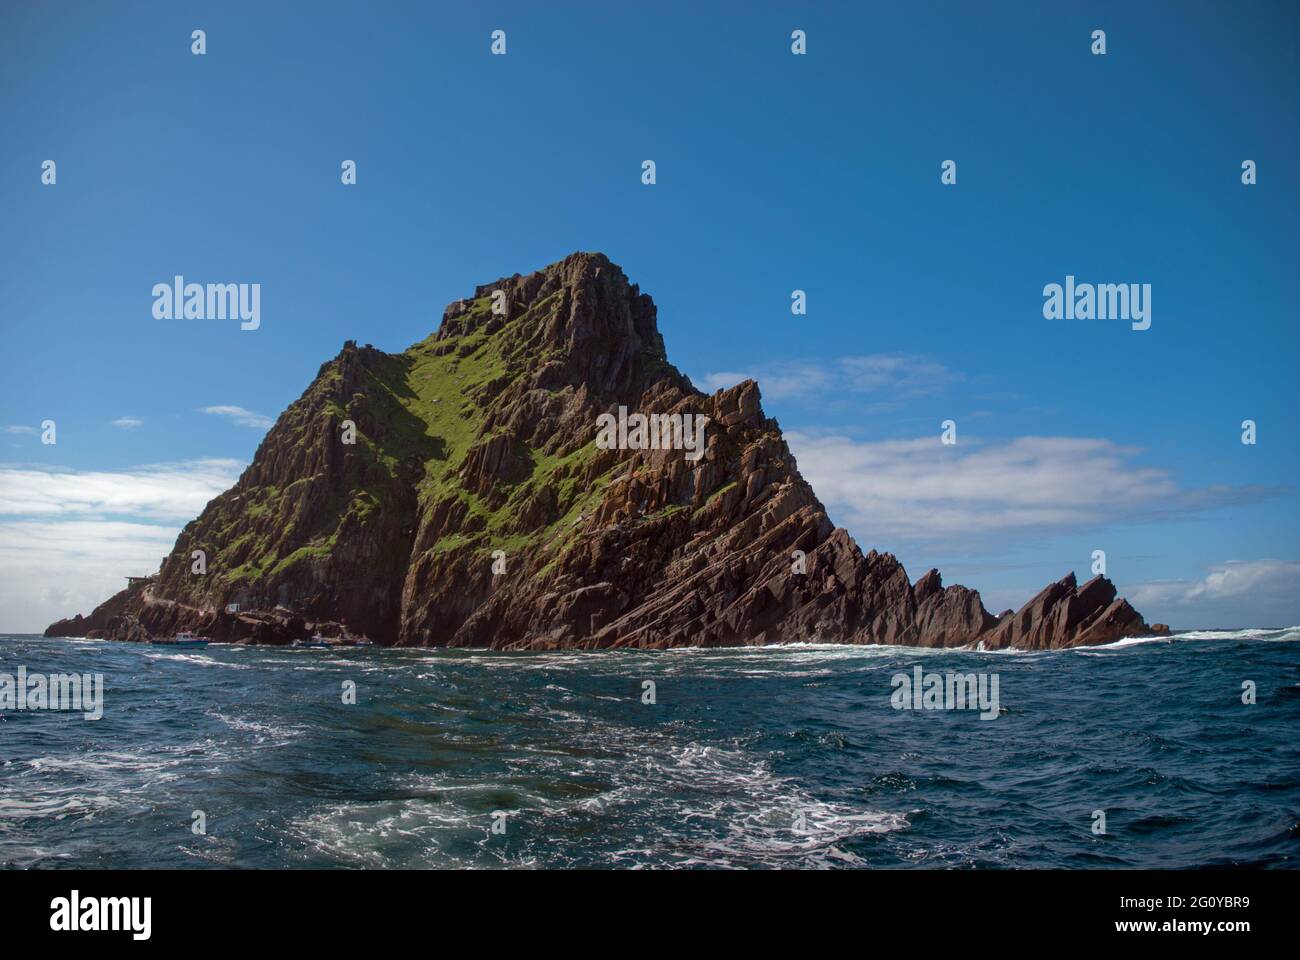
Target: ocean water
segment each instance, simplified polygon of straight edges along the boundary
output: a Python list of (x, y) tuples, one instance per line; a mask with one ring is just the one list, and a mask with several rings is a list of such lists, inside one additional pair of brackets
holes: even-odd
[[(104, 717), (89, 722), (78, 713), (9, 711), (0, 716), (0, 864), (10, 867), (747, 867), (910, 868), (1296, 866), (1300, 859), (1300, 629), (1199, 632), (1071, 652), (987, 653), (825, 645), (710, 651), (507, 653), (362, 649), (316, 651), (215, 645), (188, 651), (141, 645), (0, 635), (0, 673), (103, 673)], [(899, 710), (891, 706), (891, 676), (920, 666), (926, 671), (997, 674), (1002, 715), (985, 721), (973, 710)], [(1240, 701), (1245, 679), (1257, 684), (1257, 704)], [(356, 683), (357, 704), (342, 703), (343, 682)], [(1093, 834), (1094, 810), (1105, 810), (1106, 834)], [(197, 810), (206, 816), (206, 835), (190, 830)], [(644, 681), (654, 681), (655, 704), (643, 703)]]

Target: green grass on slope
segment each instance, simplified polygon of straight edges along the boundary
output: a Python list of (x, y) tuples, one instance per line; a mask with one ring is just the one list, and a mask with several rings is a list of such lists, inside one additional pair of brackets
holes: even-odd
[[(414, 359), (406, 379), (414, 396), (407, 408), (427, 424), (427, 434), (444, 442), (445, 457), (427, 461), (420, 493), (422, 503), (429, 504), (450, 496), (458, 498), (483, 524), (483, 530), (443, 539), (430, 552), (438, 552), (470, 545), (485, 551), (500, 549), (514, 554), (564, 537), (582, 511), (596, 505), (610, 476), (603, 477), (584, 491), (577, 486), (597, 452), (594, 441), (563, 455), (521, 445), (515, 453), (530, 466), (527, 476), (511, 487), (505, 503), (494, 509), (461, 483), (457, 473), (483, 426), (486, 412), (471, 398), (486, 385), (492, 384), (492, 395), (484, 398), (487, 404), (507, 386), (546, 358), (510, 356), (512, 327), (538, 323), (556, 306), (559, 294), (552, 294), (490, 336), (481, 331), (491, 314), (491, 297), (478, 298), (469, 306), (469, 318), (480, 326), (464, 336), (439, 341), (431, 337), (406, 352)], [(548, 486), (555, 490), (561, 516), (543, 529), (520, 533), (510, 529), (525, 505), (541, 489)]]
[[(215, 518), (217, 532), (211, 543), (224, 544), (211, 568), (227, 585), (250, 584), (282, 575), (299, 563), (327, 560), (336, 546), (340, 529), (365, 522), (383, 507), (393, 487), (415, 482), (421, 510), (446, 497), (456, 497), (481, 524), (481, 529), (447, 536), (431, 548), (432, 553), (468, 548), (487, 552), (500, 548), (512, 555), (545, 546), (551, 547), (551, 567), (558, 550), (570, 537), (579, 516), (596, 508), (610, 480), (624, 465), (616, 464), (590, 484), (584, 479), (597, 452), (594, 441), (566, 453), (549, 453), (520, 444), (515, 454), (530, 467), (524, 477), (504, 490), (507, 499), (495, 509), (461, 483), (457, 473), (484, 426), (488, 406), (509, 385), (548, 358), (525, 354), (528, 348), (515, 334), (522, 324), (539, 324), (558, 303), (555, 293), (489, 336), (484, 330), (491, 318), (491, 297), (481, 297), (469, 304), (467, 335), (438, 340), (434, 334), (399, 355), (366, 360), (362, 392), (366, 415), (356, 417), (360, 462), (376, 464), (384, 475), (382, 481), (360, 479), (327, 510), (337, 520), (330, 529), (316, 533), (304, 545), (291, 524), (300, 491), (293, 489), (312, 478), (300, 478), (283, 490), (268, 486), (253, 489)], [(352, 398), (337, 398), (339, 371), (330, 369), (314, 385), (305, 403), (304, 416), (318, 417), (321, 410), (339, 421), (347, 419)], [(522, 509), (539, 490), (548, 486), (555, 491), (559, 516), (544, 528), (522, 532), (512, 529)], [(303, 420), (299, 444), (320, 443), (311, 420)], [(366, 419), (382, 425), (382, 440), (368, 435), (361, 427)]]

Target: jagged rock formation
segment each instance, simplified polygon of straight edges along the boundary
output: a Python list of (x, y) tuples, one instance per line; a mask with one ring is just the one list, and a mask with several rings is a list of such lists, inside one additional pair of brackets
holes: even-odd
[[(191, 628), (219, 640), (282, 643), (318, 630), (335, 636), (345, 628), (385, 644), (510, 648), (707, 646), (812, 641), (1035, 649), (1099, 643), (1151, 631), (1104, 577), (1077, 587), (1072, 575), (1044, 590), (1017, 613), (992, 618), (973, 589), (943, 585), (933, 569), (913, 585), (893, 555), (861, 551), (845, 531), (834, 526), (799, 471), (775, 421), (764, 416), (753, 380), (707, 396), (696, 390), (667, 360), (653, 304), (602, 254), (575, 254), (536, 273), (502, 279), (449, 306), (437, 333), (396, 356), (350, 342), (273, 426), (240, 480), (186, 527), (153, 582), (134, 585), (85, 617), (53, 624), (46, 635), (92, 634), (130, 640)], [(705, 415), (707, 445), (697, 462), (672, 449), (603, 450), (595, 442), (597, 417), (621, 407), (644, 413)], [(191, 555), (204, 550), (207, 573), (193, 573)]]

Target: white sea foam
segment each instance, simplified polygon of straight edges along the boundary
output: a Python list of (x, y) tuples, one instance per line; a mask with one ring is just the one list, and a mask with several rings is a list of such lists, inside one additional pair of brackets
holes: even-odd
[[(325, 805), (293, 821), (289, 830), (314, 854), (365, 866), (482, 866), (497, 863), (518, 867), (537, 862), (606, 862), (611, 865), (707, 866), (724, 867), (783, 864), (815, 867), (863, 863), (846, 845), (855, 838), (907, 829), (907, 815), (816, 799), (794, 781), (777, 775), (766, 758), (735, 747), (675, 739), (671, 732), (605, 723), (562, 711), (548, 711), (548, 717), (576, 724), (564, 747), (517, 745), (504, 760), (509, 776), (458, 779), (455, 774), (410, 773), (394, 777), (391, 785), (403, 798)], [(607, 821), (618, 821), (620, 832), (646, 838), (643, 844), (597, 852), (590, 850), (590, 837), (608, 831)], [(509, 829), (527, 838), (511, 845), (489, 833), (491, 804), (507, 810)], [(538, 836), (547, 838), (545, 854), (535, 850)], [(586, 785), (593, 793), (575, 796), (574, 785)]]
[(1272, 642), (1281, 641), (1291, 641), (1300, 639), (1300, 625), (1281, 628), (1249, 628), (1234, 630), (1214, 630), (1190, 631), (1174, 634), (1172, 639), (1213, 640), (1259, 640)]
[(233, 730), (243, 733), (252, 733), (257, 744), (270, 743), (277, 746), (287, 744), (308, 731), (308, 727), (291, 724), (262, 722), (234, 716), (229, 716), (216, 709), (206, 711), (206, 715), (214, 717)]
[(204, 667), (215, 667), (231, 669), (253, 669), (254, 665), (248, 664), (230, 663), (208, 656), (198, 655), (190, 653), (176, 653), (150, 652), (145, 654), (146, 659), (153, 661), (163, 661), (192, 663)]
[(113, 801), (110, 797), (91, 794), (77, 796), (59, 796), (35, 797), (28, 799), (13, 797), (0, 798), (0, 819), (23, 819), (37, 817), (59, 820), (74, 816), (85, 816), (111, 805)]
[(1108, 644), (1070, 648), (1071, 651), (1084, 653), (1123, 649), (1136, 646), (1155, 643), (1171, 643), (1183, 641), (1240, 641), (1283, 642), (1300, 640), (1300, 627), (1280, 628), (1248, 628), (1233, 630), (1201, 630), (1187, 631), (1160, 636), (1126, 637)]

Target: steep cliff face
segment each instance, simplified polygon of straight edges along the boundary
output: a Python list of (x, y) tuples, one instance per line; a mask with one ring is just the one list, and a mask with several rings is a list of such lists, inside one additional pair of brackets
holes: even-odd
[[(798, 470), (776, 422), (763, 415), (757, 383), (748, 381), (710, 396), (698, 392), (667, 360), (653, 304), (602, 254), (576, 254), (543, 270), (478, 287), (472, 298), (449, 305), (438, 332), (398, 356), (349, 343), (270, 430), (241, 479), (185, 528), (154, 582), (124, 591), (86, 617), (51, 625), (48, 635), (94, 634), (133, 640), (191, 627), (219, 640), (282, 642), (316, 631), (361, 633), (385, 644), (537, 648), (762, 644), (798, 641), (1043, 648), (1102, 642), (1151, 631), (1104, 577), (1077, 588), (1072, 576), (1050, 586), (1017, 613), (993, 619), (972, 589), (943, 585), (936, 570), (912, 584), (894, 556), (860, 550), (844, 530), (835, 528)], [(707, 418), (702, 449), (604, 449), (596, 442), (598, 417), (631, 413)], [(204, 552), (206, 573), (195, 573), (194, 551)]]

